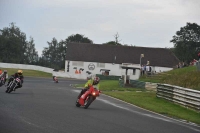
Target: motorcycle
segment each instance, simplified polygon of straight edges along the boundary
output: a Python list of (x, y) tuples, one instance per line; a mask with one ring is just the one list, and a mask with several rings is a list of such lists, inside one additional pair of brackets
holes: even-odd
[(0, 87), (5, 84), (5, 80), (4, 77), (1, 77), (0, 82)]
[(6, 93), (11, 93), (9, 92), (15, 91), (16, 88), (21, 81), (19, 78), (14, 78), (9, 84), (7, 87)]
[(53, 79), (54, 82), (57, 83), (58, 83), (58, 80), (56, 76), (54, 76)]
[(96, 98), (97, 97), (100, 95), (100, 91), (92, 86), (78, 99), (77, 98), (76, 105), (78, 107), (83, 106), (86, 110), (90, 105)]

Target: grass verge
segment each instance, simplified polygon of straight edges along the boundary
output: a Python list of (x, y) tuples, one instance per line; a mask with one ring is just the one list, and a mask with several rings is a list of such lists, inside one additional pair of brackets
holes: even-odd
[(200, 90), (200, 71), (197, 71), (197, 70), (196, 66), (188, 66), (190, 67), (186, 67), (165, 72), (150, 76), (141, 76), (139, 80), (142, 81), (149, 82), (160, 83), (164, 83), (179, 86), (186, 88), (194, 89), (196, 90)]

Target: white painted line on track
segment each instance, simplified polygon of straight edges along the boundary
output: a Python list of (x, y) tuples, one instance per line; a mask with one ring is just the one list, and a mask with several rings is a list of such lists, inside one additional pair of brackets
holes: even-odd
[(21, 117), (19, 117), (21, 121), (22, 121), (28, 124), (33, 126), (38, 127), (40, 128), (41, 127), (28, 121)]

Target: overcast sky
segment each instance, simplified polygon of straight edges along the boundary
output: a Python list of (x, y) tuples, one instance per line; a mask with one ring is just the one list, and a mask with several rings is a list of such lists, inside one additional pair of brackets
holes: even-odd
[(159, 47), (163, 48), (168, 47), (173, 47), (173, 45), (170, 41), (177, 31), (182, 27), (186, 26), (187, 22), (200, 24), (200, 0), (0, 0), (0, 29), (7, 28), (12, 21), (20, 28), (20, 30), (26, 34), (28, 41), (30, 36), (33, 37), (35, 43), (35, 47), (39, 54), (41, 55), (43, 48), (48, 46), (47, 41), (51, 41), (54, 36), (59, 41), (64, 40), (69, 36), (73, 34), (81, 34), (90, 39), (96, 44), (101, 44), (110, 41), (114, 41), (114, 36), (118, 31), (120, 43), (125, 44), (146, 47)]

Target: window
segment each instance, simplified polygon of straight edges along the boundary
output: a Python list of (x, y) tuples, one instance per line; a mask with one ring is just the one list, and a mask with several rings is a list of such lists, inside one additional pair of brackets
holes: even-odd
[(105, 63), (97, 63), (97, 67), (105, 68)]
[(74, 66), (84, 66), (84, 62), (78, 61), (73, 61), (72, 64)]
[(108, 76), (109, 75), (109, 71), (104, 71), (106, 72), (102, 72), (102, 75)]
[(137, 74), (136, 73), (136, 69), (133, 69), (133, 75)]

